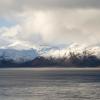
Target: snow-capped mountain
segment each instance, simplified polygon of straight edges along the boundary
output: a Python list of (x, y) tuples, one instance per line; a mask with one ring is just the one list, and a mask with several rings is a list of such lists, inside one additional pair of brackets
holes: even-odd
[(34, 49), (25, 50), (21, 50), (9, 49), (0, 49), (0, 58), (3, 59), (1, 58), (8, 59), (12, 59), (17, 62), (21, 62), (35, 59), (38, 55), (39, 56), (38, 52)]
[(81, 44), (75, 43), (73, 43), (68, 46), (66, 46), (66, 45), (62, 47), (56, 46), (46, 46), (48, 45), (44, 46), (41, 46), (39, 50), (38, 49), (39, 54), (41, 54), (43, 56), (48, 56), (46, 57), (50, 56), (57, 57), (61, 57), (68, 56), (69, 52), (80, 53), (81, 53), (86, 50), (86, 51), (91, 52), (98, 56), (100, 55), (100, 46), (95, 45), (97, 46), (90, 46), (83, 44), (79, 45)]
[(46, 45), (38, 46), (36, 49), (34, 46), (34, 48), (30, 46), (22, 44), (16, 43), (10, 45), (9, 46), (2, 49), (1, 47), (0, 52), (0, 59), (4, 58), (7, 59), (12, 59), (17, 62), (21, 62), (35, 59), (37, 57), (41, 56), (48, 57), (52, 56), (53, 57), (61, 57), (68, 56), (68, 55), (70, 51), (73, 52), (77, 53), (77, 52), (81, 53), (82, 51), (87, 50), (90, 52), (92, 52), (98, 56), (100, 55), (100, 47), (98, 46), (92, 46), (82, 45), (75, 43), (73, 43), (68, 46), (64, 45), (66, 46), (52, 46)]

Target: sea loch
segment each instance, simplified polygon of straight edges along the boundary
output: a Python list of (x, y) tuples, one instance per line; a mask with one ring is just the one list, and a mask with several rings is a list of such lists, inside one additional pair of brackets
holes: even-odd
[(100, 69), (86, 68), (83, 69), (79, 68), (35, 68), (31, 69), (25, 68), (27, 69), (22, 68), (16, 69), (1, 69), (0, 72), (0, 100), (100, 100)]

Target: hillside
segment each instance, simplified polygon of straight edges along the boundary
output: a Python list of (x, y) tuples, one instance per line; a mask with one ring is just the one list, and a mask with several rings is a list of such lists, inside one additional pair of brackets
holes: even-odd
[(100, 48), (99, 46), (95, 46), (87, 47), (85, 45), (81, 45), (77, 44), (74, 43), (69, 46), (58, 47), (54, 46), (55, 47), (47, 46), (40, 46), (40, 48), (36, 49), (24, 49), (11, 49), (13, 48), (0, 49), (0, 67), (46, 67), (48, 66), (53, 67), (57, 66), (66, 67), (74, 67), (72, 66), (81, 67), (96, 67), (100, 66)]

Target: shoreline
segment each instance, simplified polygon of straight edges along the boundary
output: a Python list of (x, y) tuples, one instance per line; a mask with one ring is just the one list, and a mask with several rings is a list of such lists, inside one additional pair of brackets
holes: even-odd
[(0, 70), (32, 70), (36, 71), (34, 70), (39, 71), (43, 71), (41, 70), (46, 71), (54, 71), (52, 70), (57, 71), (55, 70), (59, 71), (70, 70), (68, 71), (74, 70), (78, 71), (79, 69), (80, 71), (83, 70), (86, 71), (84, 70), (89, 71), (100, 71), (100, 67), (96, 68), (90, 67), (81, 68), (75, 67), (68, 68), (62, 67), (64, 68), (56, 67), (41, 67), (35, 68), (37, 67), (33, 68), (27, 68), (29, 67), (25, 68), (27, 67), (23, 68), (25, 67), (22, 67), (18, 68), (0, 68)]

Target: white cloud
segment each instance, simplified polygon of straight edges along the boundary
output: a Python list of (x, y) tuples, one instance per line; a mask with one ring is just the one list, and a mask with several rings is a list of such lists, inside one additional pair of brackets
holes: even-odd
[[(93, 10), (95, 9), (87, 10), (66, 10), (60, 9), (62, 10), (53, 10), (55, 11), (49, 10), (44, 11), (26, 12), (28, 13), (24, 15), (27, 16), (23, 18), (26, 18), (22, 21), (21, 19), (20, 28), (21, 26), (21, 32), (17, 35), (19, 35), (19, 38), (23, 40), (23, 39), (28, 40), (28, 41), (33, 40), (33, 44), (34, 42), (34, 38), (32, 37), (40, 37), (42, 42), (47, 43), (68, 43), (72, 42), (87, 43), (98, 43), (99, 41), (99, 36), (100, 28), (99, 30), (100, 22), (100, 14), (99, 10)], [(38, 42), (38, 39), (37, 40)]]
[(32, 45), (45, 43), (50, 44), (62, 44), (60, 43), (68, 44), (74, 42), (89, 44), (98, 44), (100, 41), (100, 11), (99, 6), (100, 2), (97, 0), (87, 0), (74, 0), (76, 1), (69, 0), (61, 0), (63, 1), (57, 0), (37, 0), (39, 1), (33, 0), (2, 0), (4, 1), (0, 1), (0, 17), (3, 17), (9, 19), (7, 20), (12, 20), (16, 21), (16, 25), (9, 27), (1, 27), (0, 30), (0, 38), (2, 42), (1, 41), (0, 46), (6, 46), (6, 45), (15, 43), (18, 41), (22, 41), (21, 43), (25, 42), (27, 44)]

